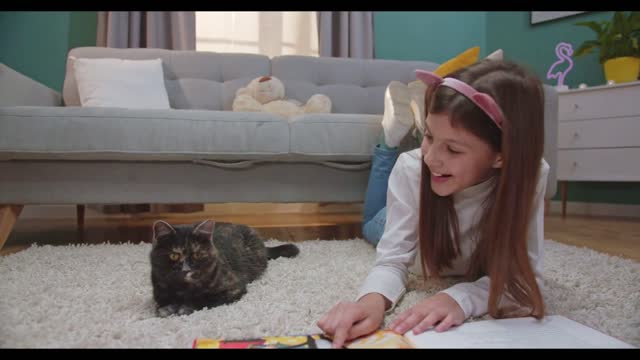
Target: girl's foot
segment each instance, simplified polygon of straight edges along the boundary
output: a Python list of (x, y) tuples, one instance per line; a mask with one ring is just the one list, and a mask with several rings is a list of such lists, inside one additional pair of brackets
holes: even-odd
[(416, 133), (421, 135), (424, 134), (424, 125), (426, 116), (425, 103), (425, 97), (427, 86), (421, 80), (416, 80), (408, 84), (408, 88), (410, 93), (410, 107), (412, 111), (415, 125)]
[(382, 123), (384, 134), (384, 142), (388, 147), (393, 148), (398, 146), (410, 130), (414, 124), (414, 117), (410, 105), (410, 95), (408, 86), (398, 81), (391, 81), (387, 87), (384, 100), (384, 111)]

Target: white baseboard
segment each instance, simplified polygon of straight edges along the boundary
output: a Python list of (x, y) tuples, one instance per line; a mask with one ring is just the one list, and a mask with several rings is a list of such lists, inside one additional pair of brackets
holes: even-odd
[[(628, 217), (635, 218), (640, 218), (640, 205), (616, 204), (604, 203), (572, 202), (566, 202), (566, 215), (573, 215), (596, 216)], [(551, 201), (550, 213), (555, 214), (561, 214), (562, 210), (562, 201)]]

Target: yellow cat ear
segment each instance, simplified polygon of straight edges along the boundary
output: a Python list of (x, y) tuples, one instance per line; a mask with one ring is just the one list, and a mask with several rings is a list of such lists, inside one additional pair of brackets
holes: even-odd
[(476, 46), (466, 50), (460, 54), (453, 58), (440, 65), (434, 72), (436, 74), (443, 77), (456, 71), (463, 68), (473, 64), (477, 62), (479, 58), (480, 50), (480, 46)]

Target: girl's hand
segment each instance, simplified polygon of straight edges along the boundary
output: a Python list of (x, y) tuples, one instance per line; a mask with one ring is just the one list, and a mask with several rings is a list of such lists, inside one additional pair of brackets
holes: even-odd
[(358, 302), (342, 302), (336, 305), (318, 321), (317, 326), (327, 334), (333, 337), (333, 348), (341, 348), (345, 341), (353, 339), (372, 332), (378, 329), (383, 320), (387, 300), (381, 294), (375, 293), (364, 295)]
[(436, 331), (440, 332), (448, 330), (450, 327), (462, 324), (465, 319), (464, 311), (455, 300), (445, 293), (439, 293), (428, 298), (400, 314), (389, 326), (393, 330), (401, 334), (403, 334), (412, 328), (415, 335), (417, 335), (434, 326)]

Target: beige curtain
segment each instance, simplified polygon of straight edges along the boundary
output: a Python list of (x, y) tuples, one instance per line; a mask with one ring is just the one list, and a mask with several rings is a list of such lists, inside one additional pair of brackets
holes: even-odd
[(270, 57), (281, 55), (299, 55), (318, 56), (318, 44), (317, 21), (315, 12), (253, 12), (249, 11), (231, 12), (220, 11), (212, 12), (198, 11), (196, 15), (196, 50), (201, 51), (251, 53), (266, 55)]
[(155, 48), (185, 50), (195, 50), (195, 12), (170, 12), (164, 11), (134, 12), (113, 11), (109, 12), (98, 12), (97, 46), (124, 48)]
[(374, 37), (373, 12), (351, 12), (345, 11), (333, 12), (323, 11), (317, 12), (317, 16), (319, 43), (319, 55), (325, 57), (345, 57), (370, 59), (374, 58)]

